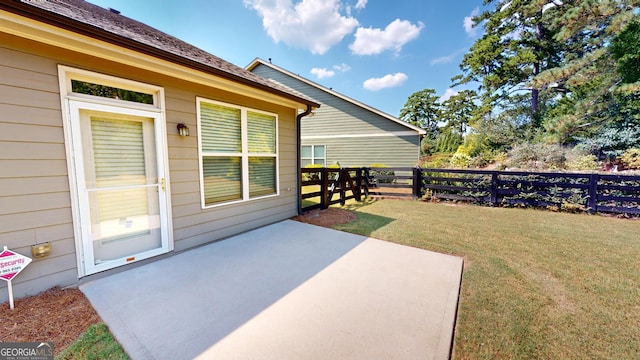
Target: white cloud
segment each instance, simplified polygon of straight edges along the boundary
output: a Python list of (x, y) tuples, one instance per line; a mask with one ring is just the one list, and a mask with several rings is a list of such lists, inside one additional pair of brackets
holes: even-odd
[(476, 37), (478, 34), (478, 27), (474, 26), (473, 17), (479, 15), (479, 9), (480, 8), (476, 7), (469, 16), (465, 17), (463, 21), (463, 26), (465, 30), (465, 31), (469, 37)]
[(345, 72), (350, 70), (351, 69), (350, 66), (345, 63), (343, 63), (339, 65), (335, 65), (334, 64), (333, 69), (341, 72)]
[(326, 78), (329, 77), (333, 77), (335, 74), (335, 72), (331, 70), (327, 70), (326, 68), (312, 68), (310, 72), (315, 75), (316, 75), (318, 79)]
[(358, 10), (361, 10), (365, 8), (367, 4), (368, 0), (358, 0), (356, 6), (355, 4), (355, 8)]
[(402, 85), (408, 78), (407, 74), (401, 73), (397, 73), (393, 75), (389, 74), (381, 78), (371, 78), (363, 82), (364, 89), (375, 91), (380, 90), (386, 88), (396, 87)]
[(450, 88), (448, 88), (445, 92), (438, 100), (438, 102), (443, 103), (453, 96), (458, 95), (458, 92)]
[(432, 59), (430, 62), (431, 65), (442, 64), (450, 63), (454, 59), (456, 54), (451, 54), (449, 55), (440, 57)]
[(354, 17), (340, 15), (341, 4), (339, 0), (303, 0), (294, 5), (291, 0), (243, 0), (245, 6), (253, 9), (262, 17), (264, 30), (277, 43), (281, 42), (294, 47), (305, 48), (316, 54), (323, 54), (353, 31), (359, 24)]
[(465, 52), (467, 49), (463, 48), (458, 50), (457, 50), (451, 54), (436, 58), (432, 59), (430, 62), (431, 65), (442, 64), (450, 63), (452, 61), (459, 55)]
[(405, 44), (417, 38), (425, 24), (420, 22), (416, 25), (410, 23), (409, 21), (396, 19), (388, 25), (384, 30), (376, 28), (358, 28), (355, 34), (355, 41), (348, 46), (354, 54), (363, 55), (371, 55), (378, 54), (386, 50), (392, 49), (398, 54)]

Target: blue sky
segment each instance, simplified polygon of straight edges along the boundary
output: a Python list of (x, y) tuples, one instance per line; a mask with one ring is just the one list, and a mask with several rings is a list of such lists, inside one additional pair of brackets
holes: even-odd
[(257, 57), (267, 60), (271, 58), (274, 64), (397, 117), (409, 95), (425, 88), (434, 88), (440, 97), (452, 93), (450, 78), (460, 73), (459, 64), (464, 54), (483, 30), (470, 27), (470, 17), (482, 9), (482, 0), (395, 0), (172, 0), (88, 0), (97, 5), (118, 10), (123, 15), (142, 22), (181, 39), (236, 65), (244, 67)]

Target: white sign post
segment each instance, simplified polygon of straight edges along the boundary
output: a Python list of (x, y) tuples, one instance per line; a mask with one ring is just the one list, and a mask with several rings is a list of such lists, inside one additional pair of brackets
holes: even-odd
[(32, 259), (7, 249), (7, 246), (4, 246), (4, 250), (0, 254), (0, 279), (7, 281), (8, 285), (9, 300), (10, 304), (10, 309), (14, 309), (14, 303), (12, 285), (11, 280), (29, 264), (32, 260)]

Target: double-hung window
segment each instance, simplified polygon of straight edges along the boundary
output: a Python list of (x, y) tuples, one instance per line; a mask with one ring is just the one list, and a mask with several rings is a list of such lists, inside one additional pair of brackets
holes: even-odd
[(244, 201), (278, 194), (278, 172), (277, 115), (244, 107), (198, 98), (198, 118), (202, 204), (204, 208), (226, 203)]

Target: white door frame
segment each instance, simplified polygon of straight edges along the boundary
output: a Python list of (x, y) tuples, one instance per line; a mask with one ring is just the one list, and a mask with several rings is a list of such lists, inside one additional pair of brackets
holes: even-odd
[[(102, 266), (94, 266), (94, 262), (86, 263), (85, 254), (87, 229), (82, 226), (81, 215), (88, 209), (82, 209), (78, 177), (84, 175), (83, 151), (81, 141), (79, 122), (79, 111), (85, 109), (112, 112), (118, 114), (127, 114), (155, 119), (154, 123), (158, 177), (164, 177), (165, 190), (159, 198), (165, 210), (162, 214), (162, 248), (154, 253), (144, 254), (144, 257), (136, 256), (136, 261), (173, 250), (174, 246), (171, 207), (168, 152), (166, 124), (164, 91), (162, 87), (62, 65), (58, 65), (58, 77), (60, 89), (64, 139), (66, 154), (70, 191), (72, 218), (75, 242), (78, 278), (128, 263), (126, 260), (118, 264), (111, 262)], [(73, 92), (72, 80), (76, 80), (150, 94), (154, 97), (151, 105), (78, 93)]]
[[(76, 244), (81, 256), (82, 261), (79, 265), (80, 276), (88, 275), (159, 255), (172, 250), (169, 196), (167, 189), (167, 183), (168, 173), (166, 164), (167, 154), (165, 143), (166, 134), (164, 126), (164, 119), (162, 112), (136, 109), (76, 100), (67, 99), (68, 104), (72, 146), (74, 150), (73, 162), (74, 166), (74, 180), (76, 187), (71, 191), (75, 192), (77, 210), (74, 219), (79, 230), (76, 237)], [(155, 135), (158, 178), (158, 188), (160, 212), (160, 228), (162, 243), (160, 248), (137, 254), (133, 257), (127, 257), (99, 264), (95, 264), (91, 234), (91, 229), (87, 226), (89, 215), (88, 200), (84, 176), (84, 159), (83, 146), (81, 142), (82, 137), (80, 129), (81, 110), (105, 112), (153, 119)]]

